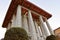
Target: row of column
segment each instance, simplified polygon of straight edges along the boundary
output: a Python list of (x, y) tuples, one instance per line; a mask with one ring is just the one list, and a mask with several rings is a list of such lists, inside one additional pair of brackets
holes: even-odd
[[(14, 14), (12, 20), (11, 19), (12, 23), (12, 24), (11, 26), (9, 22), (7, 30), (8, 29), (14, 27), (22, 27), (23, 28), (27, 31), (28, 35), (32, 38), (29, 40), (45, 40), (46, 36), (48, 36), (49, 35), (44, 24), (44, 23), (43, 19), (41, 15), (39, 17), (40, 22), (40, 26), (39, 27), (36, 21), (33, 21), (32, 15), (30, 10), (28, 10), (28, 16), (24, 15), (22, 16), (21, 12), (22, 14), (21, 10), (21, 6), (19, 4), (17, 8), (17, 12), (16, 17)], [(47, 26), (51, 34), (53, 34), (53, 33), (47, 20), (48, 19), (45, 19)], [(28, 18), (28, 19), (27, 20), (27, 18)]]

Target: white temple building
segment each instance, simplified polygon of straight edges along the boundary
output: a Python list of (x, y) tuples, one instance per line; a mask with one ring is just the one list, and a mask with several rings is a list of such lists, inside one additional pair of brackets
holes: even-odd
[[(6, 15), (3, 23), (2, 27), (6, 28), (8, 30), (13, 27), (19, 27), (23, 28), (27, 31), (29, 38), (30, 36), (29, 40), (45, 40), (47, 36), (49, 36), (49, 33), (51, 34), (53, 34), (53, 32), (50, 25), (49, 26), (48, 20), (52, 15), (47, 12), (44, 10), (35, 5), (30, 2), (26, 0), (12, 0)], [(48, 30), (46, 28), (47, 25)], [(48, 32), (49, 30), (49, 32), (48, 34)], [(45, 25), (46, 25), (46, 26), (45, 27)]]

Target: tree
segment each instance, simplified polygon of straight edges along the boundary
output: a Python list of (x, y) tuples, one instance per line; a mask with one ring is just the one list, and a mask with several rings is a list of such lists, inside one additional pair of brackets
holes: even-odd
[(56, 40), (56, 36), (55, 35), (51, 35), (47, 37), (46, 40)]
[(5, 34), (4, 40), (28, 40), (28, 36), (26, 31), (22, 28), (12, 28), (8, 30), (7, 30)]

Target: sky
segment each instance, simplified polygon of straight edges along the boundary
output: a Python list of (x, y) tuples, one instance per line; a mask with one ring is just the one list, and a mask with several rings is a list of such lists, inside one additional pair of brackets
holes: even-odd
[[(60, 27), (60, 7), (59, 3), (60, 5), (60, 0), (27, 0), (29, 1), (41, 8), (50, 13), (51, 15), (52, 13), (52, 17), (49, 19), (48, 20), (50, 25), (52, 29), (53, 30), (54, 30), (59, 27)], [(4, 37), (6, 30), (5, 28), (2, 28), (3, 21), (7, 12), (8, 9), (10, 4), (11, 0), (0, 0), (0, 39)]]

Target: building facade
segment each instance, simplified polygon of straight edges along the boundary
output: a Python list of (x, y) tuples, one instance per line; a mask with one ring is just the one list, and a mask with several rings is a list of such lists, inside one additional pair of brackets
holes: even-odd
[(54, 30), (54, 34), (57, 36), (60, 36), (60, 27)]
[[(52, 15), (40, 8), (30, 2), (26, 0), (12, 0), (8, 10), (5, 18), (3, 23), (2, 27), (6, 28), (8, 30), (13, 27), (22, 27), (23, 28), (27, 31), (29, 38), (30, 36), (29, 40), (45, 40), (48, 35), (49, 37), (49, 34), (46, 28), (47, 25), (48, 31), (49, 29), (50, 34), (53, 34), (53, 32), (47, 20), (48, 19), (52, 16)], [(46, 23), (46, 26), (45, 25)]]
[(57, 36), (57, 40), (60, 40), (60, 27), (54, 30), (55, 37), (56, 36)]

